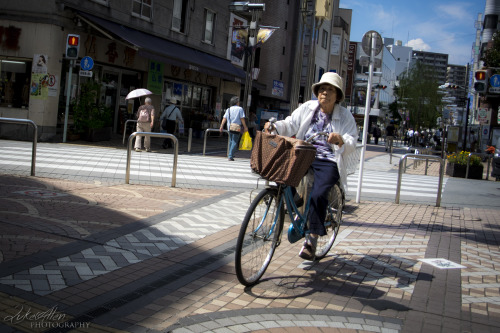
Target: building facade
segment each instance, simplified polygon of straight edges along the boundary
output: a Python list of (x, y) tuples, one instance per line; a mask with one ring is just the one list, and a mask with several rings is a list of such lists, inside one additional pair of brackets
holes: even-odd
[[(134, 117), (135, 110), (144, 99), (126, 99), (127, 93), (137, 88), (146, 88), (154, 92), (151, 96), (157, 112), (161, 112), (171, 98), (177, 99), (186, 124), (197, 132), (219, 121), (232, 96), (239, 96), (243, 100), (243, 90), (247, 73), (248, 46), (245, 32), (251, 23), (252, 12), (230, 12), (227, 1), (215, 0), (96, 0), (26, 1), (22, 3), (1, 0), (0, 26), (2, 30), (0, 53), (1, 68), (0, 117), (27, 119), (34, 121), (38, 125), (39, 141), (57, 140), (66, 126), (70, 131), (73, 123), (72, 102), (78, 99), (81, 88), (86, 82), (96, 81), (100, 86), (96, 102), (111, 109), (113, 114), (110, 126), (113, 133), (122, 134), (125, 122)], [(253, 84), (248, 109), (255, 113), (260, 108), (281, 110), (284, 115), (289, 113), (295, 69), (297, 42), (302, 17), (301, 6), (306, 3), (314, 9), (315, 1), (295, 0), (280, 0), (266, 3), (265, 9), (259, 16), (257, 26), (274, 28), (274, 32), (268, 41), (254, 49)], [(28, 130), (12, 124), (0, 124), (0, 137), (24, 139), (29, 136)], [(77, 59), (71, 60), (65, 56), (66, 41), (69, 34), (77, 35), (80, 41)], [(84, 59), (93, 63), (92, 69), (83, 68), (81, 63)], [(327, 49), (330, 53), (330, 17), (328, 25)], [(328, 70), (328, 60), (321, 66)], [(153, 130), (159, 130), (158, 123)]]
[[(228, 30), (230, 15), (226, 1), (176, 0), (172, 1), (104, 0), (77, 1), (71, 0), (41, 2), (28, 0), (22, 3), (2, 1), (3, 12), (0, 16), (0, 25), (11, 30), (3, 36), (4, 43), (0, 51), (2, 83), (0, 110), (0, 117), (31, 119), (39, 126), (40, 140), (48, 140), (61, 132), (67, 91), (72, 99), (78, 95), (79, 87), (89, 79), (99, 82), (101, 87), (97, 102), (102, 103), (113, 110), (113, 133), (122, 133), (124, 121), (132, 117), (139, 104), (139, 99), (125, 100), (127, 93), (136, 88), (148, 88), (153, 92), (152, 99), (157, 111), (161, 111), (169, 98), (176, 98), (188, 126), (199, 129), (205, 121), (218, 120), (231, 95), (240, 95), (245, 76), (244, 67), (235, 60), (235, 52), (227, 56), (231, 46)], [(80, 37), (78, 59), (71, 61), (64, 57), (67, 34), (74, 34)], [(90, 57), (94, 63), (90, 77), (81, 75), (80, 61), (84, 57)], [(20, 129), (2, 125), (2, 136), (11, 136)], [(69, 77), (70, 65), (74, 74)], [(39, 66), (41, 59), (44, 64)]]
[(436, 80), (439, 85), (442, 85), (446, 83), (448, 71), (448, 54), (437, 53), (424, 51), (414, 50), (412, 54), (413, 59), (428, 67), (429, 69), (429, 74), (432, 78)]

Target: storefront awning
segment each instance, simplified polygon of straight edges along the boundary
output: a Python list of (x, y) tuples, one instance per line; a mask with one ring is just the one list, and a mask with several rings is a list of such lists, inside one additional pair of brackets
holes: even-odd
[(244, 83), (245, 77), (245, 73), (242, 69), (235, 66), (228, 60), (201, 51), (143, 32), (97, 17), (87, 13), (78, 12), (83, 19), (88, 20), (117, 36), (139, 49), (138, 54), (146, 58), (155, 60), (215, 76), (221, 77), (228, 80)]

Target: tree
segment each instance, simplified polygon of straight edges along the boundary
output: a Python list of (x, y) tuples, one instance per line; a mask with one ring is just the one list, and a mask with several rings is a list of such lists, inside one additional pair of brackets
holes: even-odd
[(439, 84), (436, 78), (434, 69), (418, 61), (408, 72), (404, 74), (400, 81), (400, 84), (396, 92), (398, 99), (410, 113), (409, 126), (415, 128), (436, 128), (437, 118), (441, 115), (439, 111), (443, 107), (442, 97), (439, 93)]
[(481, 59), (484, 63), (485, 68), (486, 67), (500, 67), (500, 34), (499, 32), (495, 32), (490, 43), (488, 43), (488, 47), (486, 51), (485, 50), (484, 55)]

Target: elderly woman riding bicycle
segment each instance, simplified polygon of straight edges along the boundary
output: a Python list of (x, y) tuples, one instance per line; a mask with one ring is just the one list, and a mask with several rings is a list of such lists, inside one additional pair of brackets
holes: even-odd
[(265, 124), (264, 129), (268, 131), (274, 126), (277, 134), (284, 136), (295, 136), (299, 139), (306, 140), (318, 132), (328, 132), (329, 134), (327, 138), (321, 136), (314, 140), (313, 144), (316, 148), (316, 157), (311, 166), (315, 178), (311, 192), (311, 200), (309, 214), (309, 233), (299, 254), (301, 258), (308, 260), (314, 260), (318, 236), (326, 235), (324, 224), (328, 202), (328, 195), (330, 188), (340, 180), (345, 187), (347, 183), (347, 175), (343, 160), (349, 154), (355, 151), (358, 134), (354, 118), (350, 112), (339, 104), (344, 98), (342, 78), (338, 74), (331, 72), (326, 72), (321, 78), (319, 82), (312, 85), (312, 91), (319, 100), (311, 100), (301, 105), (289, 116), (285, 120)]

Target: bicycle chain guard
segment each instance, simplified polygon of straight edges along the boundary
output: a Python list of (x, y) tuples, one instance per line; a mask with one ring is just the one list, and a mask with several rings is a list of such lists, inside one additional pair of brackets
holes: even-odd
[(299, 233), (294, 227), (293, 224), (291, 224), (288, 230), (288, 239), (290, 243), (294, 243), (302, 239), (304, 236)]

